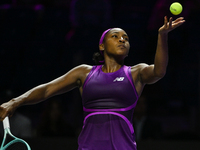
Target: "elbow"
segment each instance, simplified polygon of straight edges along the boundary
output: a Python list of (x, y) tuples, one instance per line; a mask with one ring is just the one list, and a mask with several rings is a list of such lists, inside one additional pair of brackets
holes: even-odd
[(158, 76), (161, 78), (163, 78), (164, 77), (166, 73), (162, 73)]
[(163, 71), (155, 73), (155, 77), (156, 76), (161, 79), (162, 78), (165, 76), (166, 72), (167, 71)]

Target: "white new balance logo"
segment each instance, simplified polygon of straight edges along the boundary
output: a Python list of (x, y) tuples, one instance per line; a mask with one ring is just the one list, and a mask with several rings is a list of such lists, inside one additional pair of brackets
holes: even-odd
[(113, 81), (113, 82), (118, 81), (123, 81), (124, 79), (124, 77), (118, 77), (114, 80)]

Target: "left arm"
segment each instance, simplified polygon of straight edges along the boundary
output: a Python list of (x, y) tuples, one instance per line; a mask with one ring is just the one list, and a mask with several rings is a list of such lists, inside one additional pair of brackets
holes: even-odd
[(169, 23), (166, 16), (164, 19), (164, 25), (160, 28), (158, 32), (158, 36), (157, 47), (155, 56), (154, 63), (153, 65), (149, 65), (143, 64), (140, 69), (139, 74), (142, 84), (151, 84), (156, 82), (161, 79), (165, 75), (167, 66), (168, 64), (168, 42), (167, 44), (168, 37), (168, 33), (185, 22), (184, 18), (182, 17), (178, 18), (174, 21), (172, 21), (172, 16), (169, 20)]

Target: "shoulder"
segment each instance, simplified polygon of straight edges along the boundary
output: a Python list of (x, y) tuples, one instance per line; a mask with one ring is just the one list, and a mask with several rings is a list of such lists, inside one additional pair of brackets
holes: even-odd
[(93, 66), (85, 64), (80, 64), (82, 65), (77, 66), (77, 68), (85, 70), (90, 70), (94, 67)]
[(90, 72), (92, 70), (93, 66), (85, 64), (81, 64), (83, 65), (80, 65), (72, 69), (74, 75), (77, 76), (77, 84), (80, 88), (82, 86), (85, 81), (86, 78)]
[(85, 64), (82, 64), (76, 67), (71, 70), (73, 73), (74, 74), (79, 77), (77, 78), (83, 82), (81, 83), (83, 83), (85, 79), (90, 72), (92, 70), (93, 66)]
[(131, 72), (139, 71), (149, 66), (148, 64), (144, 63), (139, 63), (139, 64), (132, 66), (131, 67)]
[(80, 64), (82, 65), (77, 66), (72, 69), (74, 71), (78, 71), (76, 72), (82, 73), (80, 72), (85, 73), (90, 72), (93, 67), (93, 66), (85, 64)]
[(131, 67), (131, 71), (132, 77), (136, 84), (137, 83), (141, 83), (142, 80), (141, 73), (144, 69), (148, 67), (149, 65), (145, 63), (139, 63), (139, 64), (132, 66)]
[(58, 79), (71, 81), (75, 81), (84, 79), (91, 70), (93, 66), (88, 65), (84, 64), (80, 65), (79, 65), (73, 68), (66, 73), (62, 76), (59, 78)]

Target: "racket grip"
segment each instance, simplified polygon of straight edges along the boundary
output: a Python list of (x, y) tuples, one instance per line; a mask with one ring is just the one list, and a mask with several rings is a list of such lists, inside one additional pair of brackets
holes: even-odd
[(4, 129), (9, 128), (10, 128), (9, 119), (7, 115), (3, 121), (3, 123)]

